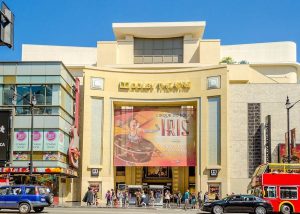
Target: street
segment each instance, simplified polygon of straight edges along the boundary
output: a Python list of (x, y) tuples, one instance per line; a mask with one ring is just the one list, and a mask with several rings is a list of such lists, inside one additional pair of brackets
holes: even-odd
[[(93, 207), (89, 208), (83, 207), (75, 207), (65, 208), (57, 207), (55, 208), (45, 208), (45, 209), (42, 213), (54, 214), (77, 213), (97, 213), (106, 214), (110, 213), (135, 214), (143, 214), (145, 213), (150, 214), (154, 214), (158, 213), (162, 214), (185, 213), (192, 214), (205, 213), (197, 209), (194, 210), (190, 209), (186, 211), (182, 209), (173, 209), (157, 208), (151, 209), (153, 208), (129, 208), (125, 209), (119, 208), (97, 208)], [(1, 210), (0, 213), (20, 213), (16, 210)], [(33, 211), (30, 213), (34, 213)]]

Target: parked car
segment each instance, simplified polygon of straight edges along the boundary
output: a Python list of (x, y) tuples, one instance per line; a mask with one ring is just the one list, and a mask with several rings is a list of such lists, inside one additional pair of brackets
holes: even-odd
[(20, 213), (23, 214), (29, 213), (32, 209), (38, 213), (43, 211), (45, 206), (46, 207), (50, 206), (53, 202), (53, 196), (50, 192), (49, 187), (30, 185), (16, 185), (12, 186), (0, 186), (0, 209), (14, 209), (19, 210)]
[(271, 213), (273, 210), (273, 206), (266, 201), (258, 197), (251, 195), (232, 195), (230, 196), (225, 198), (221, 200), (219, 200), (212, 202), (207, 202), (203, 204), (202, 210), (216, 214), (229, 213), (249, 213), (262, 214)]

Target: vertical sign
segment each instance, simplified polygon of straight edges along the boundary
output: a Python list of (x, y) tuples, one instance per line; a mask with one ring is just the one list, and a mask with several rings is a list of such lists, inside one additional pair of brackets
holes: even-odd
[(272, 162), (272, 158), (271, 141), (271, 115), (267, 115), (265, 119), (265, 128), (266, 134), (265, 132), (266, 140), (266, 163), (268, 163)]
[(293, 156), (294, 150), (294, 149), (296, 146), (295, 147), (296, 143), (296, 129), (295, 128), (291, 130), (290, 133), (291, 139), (290, 137), (291, 141), (290, 143), (291, 149), (291, 153)]
[(0, 161), (9, 161), (9, 156), (10, 138), (10, 126), (9, 128), (10, 120), (10, 111), (0, 111)]

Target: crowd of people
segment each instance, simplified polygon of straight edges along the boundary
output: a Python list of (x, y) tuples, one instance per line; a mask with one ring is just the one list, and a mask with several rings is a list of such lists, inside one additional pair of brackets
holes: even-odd
[[(132, 196), (134, 196), (135, 201), (135, 206), (142, 207), (148, 207), (146, 206), (155, 207), (155, 202), (157, 197), (163, 197), (163, 207), (167, 208), (171, 208), (171, 203), (178, 208), (189, 209), (189, 208), (193, 209), (200, 208), (205, 202), (209, 202), (210, 200), (209, 196), (207, 192), (203, 194), (202, 191), (198, 192), (197, 194), (193, 192), (191, 194), (189, 190), (187, 190), (183, 194), (179, 191), (173, 194), (169, 190), (165, 190), (163, 195), (161, 192), (159, 195), (152, 190), (146, 193), (146, 192), (142, 190), (138, 190), (133, 193), (129, 193), (128, 190), (123, 190), (125, 191), (111, 189), (106, 192), (105, 197), (107, 207), (121, 207), (125, 208), (129, 207), (129, 201)], [(88, 190), (84, 196), (82, 201), (87, 203), (87, 206), (91, 206), (93, 205), (98, 206), (100, 197), (99, 196), (99, 191), (90, 187), (89, 186)], [(220, 200), (220, 197), (218, 193), (216, 193), (214, 199), (215, 200)]]

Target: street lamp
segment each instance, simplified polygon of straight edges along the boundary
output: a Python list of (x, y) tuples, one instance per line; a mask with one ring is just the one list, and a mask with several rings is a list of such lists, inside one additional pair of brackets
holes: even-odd
[[(31, 118), (31, 139), (30, 156), (29, 168), (30, 176), (30, 182), (32, 182), (33, 166), (33, 136), (33, 131), (34, 113), (34, 107), (36, 106), (37, 102), (35, 94), (33, 94), (29, 103), (30, 104)], [(12, 103), (15, 107), (17, 104), (17, 96), (18, 96), (16, 92), (15, 91), (13, 96)]]
[(288, 163), (292, 162), (291, 161), (291, 154), (290, 139), (290, 127), (289, 114), (289, 110), (295, 106), (299, 101), (300, 103), (300, 100), (296, 101), (295, 103), (291, 104), (289, 100), (289, 97), (287, 96), (286, 102), (285, 106), (286, 104), (287, 114), (287, 139), (288, 159)]

